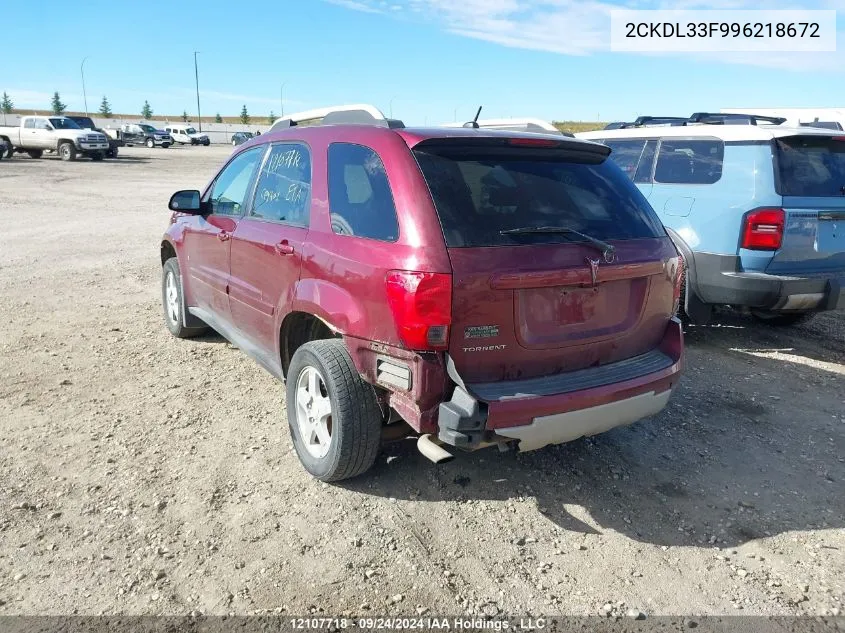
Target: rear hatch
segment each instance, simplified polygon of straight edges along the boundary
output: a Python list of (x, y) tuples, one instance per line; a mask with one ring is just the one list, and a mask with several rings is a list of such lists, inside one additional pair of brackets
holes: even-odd
[(619, 361), (651, 351), (661, 340), (672, 312), (676, 251), (656, 215), (633, 183), (608, 159), (606, 147), (568, 140), (477, 138), (428, 139), (413, 149), (429, 188), (441, 223), (453, 271), (452, 326), (448, 350), (462, 379), (470, 383), (545, 376)]
[(780, 249), (776, 251), (765, 272), (775, 274), (824, 274), (836, 271), (845, 271), (845, 136), (798, 135), (778, 138), (774, 142), (776, 191), (782, 196), (785, 215), (783, 241)]

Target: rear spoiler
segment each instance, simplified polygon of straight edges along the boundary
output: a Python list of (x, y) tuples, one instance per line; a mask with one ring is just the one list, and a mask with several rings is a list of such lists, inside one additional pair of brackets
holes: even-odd
[(462, 134), (458, 136), (431, 137), (414, 144), (411, 149), (425, 149), (436, 152), (442, 150), (452, 153), (471, 153), (478, 148), (487, 148), (493, 150), (500, 150), (508, 152), (512, 150), (535, 151), (545, 154), (549, 152), (561, 152), (573, 157), (595, 164), (603, 162), (609, 155), (611, 151), (609, 147), (603, 144), (579, 139), (562, 134), (556, 139), (550, 136), (532, 138), (530, 133), (516, 137)]

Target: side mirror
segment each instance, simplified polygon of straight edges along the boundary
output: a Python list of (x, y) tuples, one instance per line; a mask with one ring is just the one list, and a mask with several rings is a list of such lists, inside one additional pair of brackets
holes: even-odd
[(170, 210), (185, 213), (197, 215), (201, 214), (202, 208), (200, 193), (198, 190), (185, 190), (176, 192), (172, 195), (168, 205)]

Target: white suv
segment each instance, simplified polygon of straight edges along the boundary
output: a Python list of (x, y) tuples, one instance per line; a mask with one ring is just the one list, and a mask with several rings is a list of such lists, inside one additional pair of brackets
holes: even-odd
[(208, 136), (197, 131), (194, 127), (187, 125), (180, 125), (168, 125), (165, 129), (172, 137), (175, 142), (182, 144), (200, 145), (208, 146), (210, 141)]

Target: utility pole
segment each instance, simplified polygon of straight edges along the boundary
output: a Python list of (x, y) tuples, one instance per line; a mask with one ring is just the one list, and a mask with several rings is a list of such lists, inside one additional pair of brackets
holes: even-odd
[(286, 84), (286, 82), (281, 83), (280, 92), (280, 102), (281, 112), (280, 116), (284, 118), (284, 88)]
[(84, 67), (85, 62), (87, 59), (87, 55), (82, 61), (80, 68), (81, 75), (85, 110), (86, 118), (88, 115), (87, 98), (85, 86)]
[(198, 82), (198, 74), (197, 57), (198, 51), (194, 51), (195, 70), (196, 90), (197, 101), (198, 115), (198, 122), (199, 132), (202, 132), (201, 114), (200, 107), (200, 100)]

